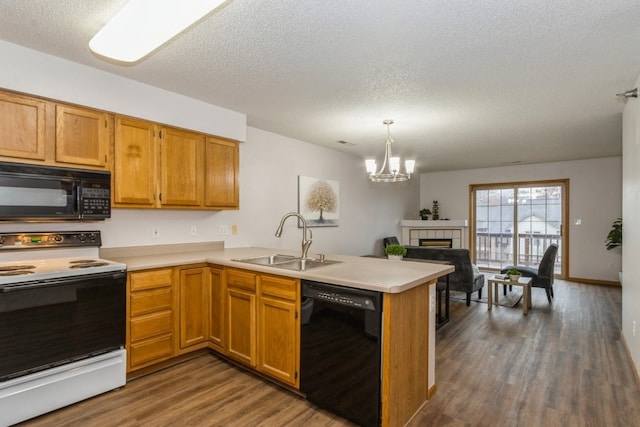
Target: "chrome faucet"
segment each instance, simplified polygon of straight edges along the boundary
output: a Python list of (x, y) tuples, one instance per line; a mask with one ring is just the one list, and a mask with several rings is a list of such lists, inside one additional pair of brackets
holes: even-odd
[[(281, 237), (283, 230), (283, 226), (287, 218), (294, 216), (298, 218), (302, 222), (303, 226), (303, 235), (301, 244), (302, 248), (301, 258), (307, 258), (307, 254), (310, 246), (312, 243), (312, 231), (307, 228), (306, 220), (299, 213), (291, 212), (284, 215), (281, 220), (279, 225), (275, 233), (275, 237)], [(307, 229), (309, 233), (309, 237), (307, 239)]]

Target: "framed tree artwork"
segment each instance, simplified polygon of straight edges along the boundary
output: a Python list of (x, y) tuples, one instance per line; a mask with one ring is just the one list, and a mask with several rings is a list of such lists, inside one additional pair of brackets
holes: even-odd
[(339, 220), (339, 181), (302, 176), (299, 176), (298, 187), (298, 213), (305, 218), (308, 227), (334, 227), (338, 226)]

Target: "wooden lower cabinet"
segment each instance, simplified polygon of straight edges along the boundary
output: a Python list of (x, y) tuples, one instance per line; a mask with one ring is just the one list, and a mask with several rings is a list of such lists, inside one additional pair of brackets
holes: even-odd
[(299, 280), (290, 278), (267, 275), (259, 275), (258, 280), (259, 297), (258, 302), (258, 370), (272, 377), (297, 388), (299, 384), (299, 362), (300, 346), (299, 342), (300, 330), (300, 323), (298, 319), (299, 307)]
[(227, 269), (227, 353), (229, 357), (248, 365), (269, 376), (295, 387), (299, 386), (299, 291), (299, 280), (286, 277), (255, 273), (233, 269)]
[(207, 283), (209, 278), (208, 273), (208, 267), (200, 267), (196, 268), (183, 268), (179, 269), (180, 296), (180, 352), (187, 348), (199, 345), (199, 348), (207, 346), (208, 288)]
[(129, 372), (169, 359), (174, 356), (175, 338), (174, 328), (175, 320), (175, 293), (173, 275), (173, 268), (160, 269), (129, 273), (127, 284), (128, 291), (127, 310), (127, 367)]
[(257, 362), (256, 353), (256, 317), (257, 313), (256, 298), (256, 274), (248, 271), (233, 269), (226, 269), (227, 304), (226, 306), (227, 356), (252, 367), (256, 367)]
[(209, 267), (209, 279), (207, 285), (208, 315), (208, 339), (210, 348), (221, 352), (225, 352), (226, 345), (225, 334), (226, 281), (224, 279), (224, 269), (216, 267)]
[(257, 273), (247, 270), (210, 266), (203, 264), (134, 272), (129, 272), (127, 311), (128, 315), (127, 330), (128, 372), (147, 367), (207, 347), (285, 384), (299, 388), (300, 320), (300, 280), (287, 277)]

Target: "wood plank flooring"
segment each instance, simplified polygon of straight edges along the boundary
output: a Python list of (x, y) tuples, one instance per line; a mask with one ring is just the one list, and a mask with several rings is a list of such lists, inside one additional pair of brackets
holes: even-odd
[[(451, 301), (451, 321), (436, 332), (436, 394), (409, 424), (410, 427), (425, 426), (640, 426), (640, 393), (620, 338), (621, 306), (621, 289), (558, 281), (554, 285), (556, 296), (552, 305), (548, 304), (543, 289), (533, 289), (533, 306), (528, 316), (522, 316), (522, 307), (496, 307), (489, 313), (485, 304), (472, 302), (470, 307), (459, 301)], [(131, 381), (125, 387), (23, 423), (24, 426), (311, 426), (345, 427), (353, 424), (316, 407), (294, 394), (246, 372), (214, 356), (204, 355), (163, 371)]]

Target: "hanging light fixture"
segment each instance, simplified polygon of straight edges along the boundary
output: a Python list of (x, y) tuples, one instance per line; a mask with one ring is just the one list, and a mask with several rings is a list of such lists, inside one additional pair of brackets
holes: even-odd
[(400, 157), (392, 157), (391, 144), (395, 141), (391, 138), (389, 126), (395, 122), (392, 120), (384, 120), (383, 122), (387, 127), (387, 137), (385, 143), (385, 152), (383, 164), (378, 172), (375, 159), (366, 159), (366, 169), (371, 181), (376, 182), (400, 182), (408, 180), (414, 171), (415, 165), (415, 160), (405, 160), (405, 173), (400, 173)]

